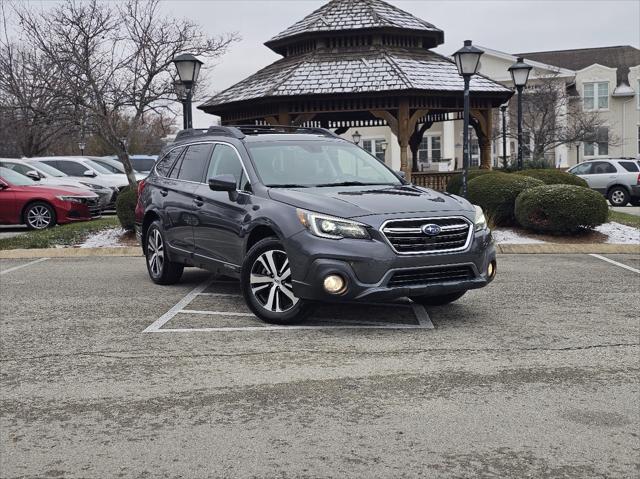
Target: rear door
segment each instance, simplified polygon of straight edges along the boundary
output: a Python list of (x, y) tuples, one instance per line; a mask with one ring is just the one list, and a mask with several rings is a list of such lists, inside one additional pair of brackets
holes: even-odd
[(603, 194), (606, 194), (609, 186), (615, 183), (618, 175), (617, 170), (613, 163), (604, 161), (593, 161), (591, 164), (591, 168), (588, 181), (590, 187)]
[[(248, 181), (238, 151), (232, 146), (225, 143), (217, 143), (214, 150), (202, 184), (198, 186), (196, 193), (198, 223), (194, 226), (194, 239), (197, 255), (210, 261), (237, 266), (241, 266), (243, 254), (240, 236), (244, 222), (250, 213), (251, 203), (251, 187)], [(237, 192), (212, 191), (208, 185), (208, 178), (225, 174), (233, 175), (236, 180)]]

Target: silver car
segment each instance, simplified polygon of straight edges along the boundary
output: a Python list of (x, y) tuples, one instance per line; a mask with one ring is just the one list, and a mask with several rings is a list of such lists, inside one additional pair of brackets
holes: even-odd
[(582, 178), (588, 183), (589, 187), (603, 194), (613, 206), (625, 206), (629, 203), (635, 206), (640, 206), (640, 161), (633, 159), (621, 158), (617, 159), (602, 159), (586, 161), (572, 167), (568, 172)]

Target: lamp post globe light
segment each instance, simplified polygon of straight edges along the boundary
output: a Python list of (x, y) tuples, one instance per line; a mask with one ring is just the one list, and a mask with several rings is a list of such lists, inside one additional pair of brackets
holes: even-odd
[[(182, 54), (174, 58), (173, 61), (176, 67), (180, 81), (186, 92), (186, 97), (184, 101), (185, 108), (184, 113), (186, 128), (193, 128), (192, 115), (192, 96), (193, 90), (198, 78), (201, 67), (203, 63), (193, 55), (188, 53), (186, 54)], [(175, 93), (179, 94), (177, 89)]]
[(517, 109), (517, 127), (518, 149), (518, 154), (517, 161), (519, 170), (523, 170), (522, 129), (522, 92), (527, 83), (530, 72), (533, 67), (525, 63), (523, 57), (518, 57), (517, 62), (510, 66), (508, 70), (510, 73), (518, 94)]
[(472, 40), (465, 40), (462, 48), (453, 54), (459, 74), (464, 78), (464, 113), (463, 136), (463, 162), (462, 191), (463, 197), (467, 197), (468, 172), (470, 164), (469, 131), (470, 101), (470, 94), (469, 89), (471, 77), (476, 74), (480, 63), (480, 57), (485, 52), (472, 45)]
[(361, 138), (361, 134), (357, 131), (352, 135), (353, 142), (357, 145), (359, 145), (360, 142), (362, 137)]

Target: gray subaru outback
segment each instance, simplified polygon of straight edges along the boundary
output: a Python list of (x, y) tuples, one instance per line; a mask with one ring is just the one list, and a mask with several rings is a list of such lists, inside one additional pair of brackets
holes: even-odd
[(412, 185), (364, 150), (324, 129), (242, 126), (183, 131), (166, 150), (149, 176), (139, 186), (136, 221), (151, 280), (161, 285), (179, 282), (185, 266), (194, 266), (239, 279), (246, 304), (261, 320), (285, 325), (305, 319), (316, 302), (368, 302), (406, 297), (426, 305), (443, 305), (461, 298), (467, 290), (485, 287), (496, 274), (496, 252), (482, 210), (460, 197)]

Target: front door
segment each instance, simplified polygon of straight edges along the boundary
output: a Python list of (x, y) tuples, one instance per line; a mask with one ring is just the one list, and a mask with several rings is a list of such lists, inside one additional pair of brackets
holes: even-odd
[(18, 210), (16, 200), (16, 196), (12, 188), (5, 183), (0, 181), (0, 224), (10, 224), (21, 223), (21, 219), (18, 218)]
[[(250, 186), (246, 179), (240, 158), (236, 150), (231, 146), (220, 142), (215, 147), (206, 175), (207, 182), (198, 187), (195, 196), (200, 205), (197, 209), (198, 222), (194, 229), (195, 254), (214, 263), (222, 263), (237, 266), (241, 266), (243, 254), (240, 237), (242, 226), (251, 206)], [(237, 182), (238, 192), (230, 192), (212, 191), (208, 185), (208, 179), (217, 176), (226, 174), (233, 175)]]
[(591, 170), (589, 174), (588, 182), (590, 187), (601, 193), (606, 194), (607, 191), (610, 184), (614, 183), (617, 177), (617, 172), (616, 168), (612, 163), (601, 161), (591, 162)]

